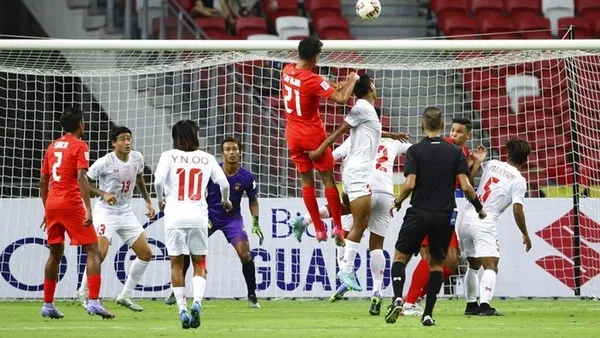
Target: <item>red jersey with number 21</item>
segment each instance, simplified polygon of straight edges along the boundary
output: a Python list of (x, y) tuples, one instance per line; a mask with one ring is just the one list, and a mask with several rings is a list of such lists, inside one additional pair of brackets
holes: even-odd
[(67, 133), (53, 142), (47, 149), (44, 158), (41, 173), (50, 176), (50, 184), (48, 196), (46, 203), (46, 209), (77, 209), (83, 206), (83, 204), (77, 181), (77, 173), (78, 169), (88, 169), (89, 161), (89, 149), (87, 143)]
[[(470, 151), (468, 147), (464, 145), (460, 147), (462, 152), (463, 152), (464, 156), (468, 159), (470, 155)], [(445, 141), (452, 144), (456, 144), (454, 140), (450, 137), (448, 136), (444, 138)], [(460, 187), (460, 183), (458, 179), (458, 177), (455, 181), (455, 189), (459, 189)], [(470, 169), (471, 169), (470, 165), (469, 168)]]
[(286, 135), (294, 137), (302, 137), (314, 135), (315, 132), (323, 133), (324, 129), (319, 112), (319, 104), (320, 98), (329, 99), (335, 91), (320, 75), (314, 73), (310, 70), (301, 69), (297, 69), (294, 64), (290, 64), (284, 67), (281, 83), (284, 107), (287, 118), (287, 124)]

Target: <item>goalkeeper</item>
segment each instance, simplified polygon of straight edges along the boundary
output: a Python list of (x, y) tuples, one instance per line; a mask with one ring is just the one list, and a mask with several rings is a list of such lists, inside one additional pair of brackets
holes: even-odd
[[(241, 142), (234, 138), (226, 138), (221, 142), (222, 160), (221, 166), (227, 177), (230, 187), (230, 198), (233, 208), (229, 213), (222, 207), (219, 186), (210, 181), (207, 188), (207, 201), (210, 221), (212, 225), (209, 230), (209, 237), (217, 231), (221, 230), (229, 243), (234, 247), (242, 265), (242, 271), (247, 285), (249, 308), (260, 308), (256, 295), (256, 284), (255, 265), (250, 252), (249, 241), (244, 226), (240, 205), (244, 191), (249, 199), (249, 207), (253, 220), (252, 233), (258, 236), (259, 245), (262, 245), (264, 237), (259, 224), (259, 206), (257, 196), (257, 189), (253, 174), (241, 166), (240, 162), (241, 156)], [(189, 259), (185, 260), (184, 274), (189, 266)], [(171, 296), (166, 300), (166, 304), (171, 304)]]

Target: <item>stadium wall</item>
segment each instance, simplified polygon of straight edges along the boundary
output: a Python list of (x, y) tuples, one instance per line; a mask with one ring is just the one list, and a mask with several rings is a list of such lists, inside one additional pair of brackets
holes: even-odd
[[(572, 282), (572, 232), (566, 224), (572, 207), (572, 199), (527, 199), (525, 209), (533, 248), (529, 253), (525, 253), (520, 234), (509, 210), (501, 216), (498, 225), (499, 242), (501, 253), (496, 295), (508, 297), (573, 297), (574, 293), (570, 286)], [(259, 297), (327, 297), (336, 289), (335, 247), (332, 240), (320, 244), (306, 235), (302, 243), (297, 243), (291, 235), (290, 219), (305, 209), (301, 198), (275, 199), (260, 199), (261, 213), (260, 219), (265, 237), (263, 245), (259, 247), (255, 236), (249, 234), (252, 251), (256, 262)], [(0, 199), (0, 210), (11, 212), (0, 220), (0, 299), (42, 298), (43, 267), (49, 251), (45, 247), (45, 234), (39, 227), (43, 212), (40, 199)], [(220, 298), (245, 297), (246, 291), (239, 261), (234, 251), (228, 244), (222, 234), (216, 233), (210, 240), (207, 296)], [(170, 269), (164, 242), (163, 219), (144, 224), (154, 252), (153, 259), (134, 296), (140, 297), (163, 297), (169, 294)], [(598, 296), (599, 277), (598, 260), (600, 249), (600, 236), (588, 235), (600, 233), (600, 213), (593, 208), (593, 199), (583, 199), (581, 209), (584, 220), (582, 226), (582, 266), (589, 266), (584, 272), (585, 280), (581, 292), (582, 296)], [(114, 298), (122, 288), (129, 265), (134, 257), (119, 238), (114, 238), (102, 271), (102, 296)], [(85, 257), (77, 247), (67, 247), (61, 270), (61, 281), (57, 289), (57, 298), (72, 298), (85, 264)], [(347, 294), (351, 296), (368, 296), (373, 284), (368, 267), (367, 240), (362, 243), (357, 260), (359, 281), (367, 291)], [(404, 213), (402, 209), (393, 220), (385, 246), (387, 262), (384, 296), (392, 296), (389, 274), (390, 259), (393, 255), (396, 236)], [(144, 201), (138, 198), (134, 203), (134, 210), (141, 220), (145, 219)], [(417, 261), (413, 258), (408, 270), (409, 277)], [(247, 206), (243, 204), (244, 217), (250, 221)], [(460, 200), (460, 208), (466, 201)]]

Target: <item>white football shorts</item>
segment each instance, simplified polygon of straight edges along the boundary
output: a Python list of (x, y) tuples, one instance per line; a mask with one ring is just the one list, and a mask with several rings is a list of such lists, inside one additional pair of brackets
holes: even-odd
[(165, 228), (165, 238), (167, 251), (169, 256), (192, 255), (208, 255), (208, 228), (206, 227), (198, 228), (200, 227), (190, 227), (188, 228)]
[[(384, 238), (387, 235), (390, 223), (392, 219), (389, 212), (393, 204), (394, 196), (386, 193), (373, 192), (372, 197), (371, 212), (368, 225), (369, 231)], [(351, 214), (342, 216), (342, 228), (346, 231), (351, 231), (353, 224), (353, 218)]]
[(492, 222), (481, 220), (477, 217), (473, 217), (463, 216), (457, 228), (457, 233), (462, 251), (464, 256), (476, 258), (485, 257), (499, 257), (499, 245), (496, 224)]
[(98, 236), (106, 237), (112, 243), (112, 238), (115, 233), (119, 235), (126, 245), (131, 246), (143, 232), (144, 230), (142, 226), (132, 212), (113, 213), (104, 211), (105, 210), (99, 211), (94, 210), (93, 217), (93, 223)]
[(372, 171), (354, 170), (350, 169), (346, 169), (342, 174), (343, 191), (348, 197), (350, 202), (363, 196), (367, 196), (372, 194), (371, 188), (369, 182), (371, 178)]

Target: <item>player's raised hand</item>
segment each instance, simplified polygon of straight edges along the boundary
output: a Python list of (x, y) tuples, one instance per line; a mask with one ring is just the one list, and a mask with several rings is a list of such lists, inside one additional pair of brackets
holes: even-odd
[(221, 201), (221, 203), (223, 207), (226, 211), (227, 212), (231, 212), (231, 211), (233, 208), (232, 203), (228, 200), (226, 201)]
[(110, 193), (106, 192), (104, 192), (102, 197), (103, 201), (110, 205), (112, 205), (116, 203), (116, 196)]
[(147, 211), (146, 216), (150, 219), (152, 219), (155, 215), (155, 211), (151, 202), (147, 202), (146, 205)]
[(487, 156), (488, 152), (486, 148), (482, 145), (480, 145), (471, 151), (470, 155), (471, 159), (475, 162), (482, 163), (485, 159)]
[(323, 152), (320, 148), (312, 151), (307, 151), (309, 158), (313, 161), (315, 161), (322, 157)]
[(399, 211), (401, 209), (402, 201), (400, 201), (396, 199), (395, 198), (392, 206), (390, 210), (390, 216), (394, 217), (394, 210), (397, 211)]
[(252, 233), (256, 235), (258, 237), (259, 241), (259, 245), (262, 246), (264, 240), (264, 236), (262, 232), (262, 230), (259, 224), (258, 217), (259, 216), (254, 216), (253, 219)]
[(84, 227), (87, 227), (93, 224), (93, 221), (91, 212), (88, 210), (86, 210), (84, 220), (84, 224), (83, 222)]
[(523, 243), (525, 246), (525, 251), (528, 252), (531, 250), (532, 246), (531, 241), (528, 235), (529, 234), (525, 234), (524, 236), (523, 234)]
[(487, 216), (487, 212), (486, 214), (485, 210), (482, 209), (479, 211), (478, 212), (479, 219), (483, 219), (482, 220), (486, 218)]
[(164, 211), (166, 204), (165, 200), (159, 200), (158, 204), (159, 208), (160, 211)]

